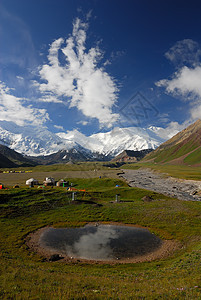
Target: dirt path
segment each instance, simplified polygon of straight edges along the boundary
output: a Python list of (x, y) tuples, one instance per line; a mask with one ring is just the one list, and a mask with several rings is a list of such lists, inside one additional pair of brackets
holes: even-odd
[(168, 177), (167, 175), (158, 173), (148, 169), (141, 168), (137, 170), (121, 170), (125, 173), (120, 175), (122, 177), (126, 180), (131, 187), (136, 187), (140, 188), (154, 191), (172, 197), (182, 200), (201, 201), (201, 181), (188, 180), (176, 179), (172, 177)]

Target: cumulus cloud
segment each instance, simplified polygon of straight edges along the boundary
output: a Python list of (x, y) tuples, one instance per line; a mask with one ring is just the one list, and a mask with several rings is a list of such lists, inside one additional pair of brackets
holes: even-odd
[(190, 40), (186, 40), (179, 42), (166, 53), (166, 57), (175, 62), (176, 62), (178, 57), (181, 55), (180, 62), (187, 64), (182, 66), (178, 64), (178, 69), (173, 75), (170, 79), (163, 79), (155, 83), (157, 86), (165, 88), (166, 93), (174, 96), (175, 97), (180, 97), (184, 101), (189, 101), (190, 105), (189, 114), (190, 112), (190, 117), (194, 120), (201, 117), (201, 60), (200, 62), (201, 51), (198, 47), (197, 43)]
[(12, 89), (8, 88), (4, 83), (0, 81), (0, 120), (3, 121), (11, 121), (21, 126), (28, 125), (34, 125), (38, 126), (41, 125), (46, 122), (49, 118), (48, 114), (47, 114), (46, 110), (42, 109), (39, 109), (35, 108), (31, 105), (26, 106), (23, 104), (25, 100), (26, 99), (17, 97), (12, 94)]
[(88, 25), (77, 18), (73, 25), (73, 32), (66, 40), (59, 38), (52, 43), (49, 50), (48, 63), (42, 66), (39, 73), (41, 78), (44, 82), (39, 85), (39, 89), (44, 95), (41, 99), (41, 101), (47, 101), (49, 95), (53, 97), (54, 101), (57, 97), (58, 102), (68, 103), (70, 108), (75, 107), (83, 113), (87, 118), (97, 118), (100, 124), (109, 127), (118, 120), (119, 115), (112, 112), (112, 109), (116, 102), (118, 89), (114, 78), (107, 73), (104, 68), (99, 66), (100, 61), (103, 56), (98, 46), (90, 48), (87, 52), (86, 45), (86, 33)]
[(177, 72), (176, 72), (170, 80), (166, 79), (161, 80), (156, 83), (157, 86), (161, 87), (165, 87), (166, 91), (169, 93), (176, 94), (189, 97), (190, 96), (195, 97), (193, 98), (201, 97), (201, 66), (198, 66), (194, 68), (190, 68), (185, 66), (182, 68)]

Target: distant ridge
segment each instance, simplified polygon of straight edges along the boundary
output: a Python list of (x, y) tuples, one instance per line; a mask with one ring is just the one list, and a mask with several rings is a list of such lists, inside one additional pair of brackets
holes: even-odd
[(5, 156), (0, 153), (0, 168), (13, 168), (18, 166), (10, 160)]
[(197, 165), (201, 164), (201, 120), (197, 120), (197, 121), (178, 133), (170, 139), (162, 144), (155, 150), (151, 153), (146, 156), (143, 160), (146, 161), (150, 160), (156, 163), (180, 164), (187, 165)]
[(66, 163), (70, 162), (87, 161), (106, 161), (110, 160), (110, 157), (107, 157), (103, 155), (96, 153), (92, 153), (83, 149), (80, 146), (80, 150), (77, 146), (77, 150), (76, 148), (69, 149), (71, 150), (66, 150), (64, 149), (52, 154), (45, 156), (30, 157), (35, 163), (47, 165), (47, 164)]
[(35, 163), (29, 159), (24, 157), (23, 155), (11, 149), (4, 145), (1, 145), (0, 143), (0, 168), (9, 168), (21, 166), (31, 166), (35, 165)]

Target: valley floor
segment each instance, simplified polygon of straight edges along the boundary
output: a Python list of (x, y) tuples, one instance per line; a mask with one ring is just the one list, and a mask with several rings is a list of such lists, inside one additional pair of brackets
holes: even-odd
[[(201, 280), (200, 276), (201, 264), (201, 244), (200, 227), (201, 201), (183, 201), (165, 196), (151, 191), (130, 187), (122, 180), (111, 178), (106, 178), (106, 174), (101, 173), (101, 179), (99, 173), (106, 170), (98, 170), (96, 177), (89, 176), (95, 171), (85, 172), (85, 178), (67, 178), (79, 192), (77, 196), (77, 202), (73, 203), (69, 201), (72, 197), (71, 192), (67, 192), (65, 188), (60, 187), (39, 189), (35, 188), (21, 188), (15, 189), (11, 188), (0, 190), (0, 299), (73, 299), (77, 300), (116, 299), (122, 300), (133, 299), (179, 299), (201, 299)], [(91, 263), (78, 260), (65, 261), (61, 260), (51, 261), (28, 246), (27, 239), (33, 233), (44, 227), (51, 226), (58, 228), (72, 227), (73, 228), (80, 227), (93, 222), (108, 224), (119, 223), (131, 226), (139, 226), (147, 229), (161, 239), (179, 246), (175, 251), (159, 259), (135, 263), (118, 263), (114, 265), (106, 263), (101, 264), (96, 262)], [(115, 201), (117, 193), (122, 197), (120, 202)], [(146, 178), (150, 180), (148, 170), (144, 170)], [(152, 198), (150, 202), (142, 200), (146, 196)], [(51, 174), (53, 166), (49, 166), (49, 174)], [(132, 182), (137, 176), (132, 173)], [(113, 169), (109, 173), (113, 175)], [(33, 172), (32, 176), (37, 175)], [(86, 189), (86, 193), (82, 189)]]

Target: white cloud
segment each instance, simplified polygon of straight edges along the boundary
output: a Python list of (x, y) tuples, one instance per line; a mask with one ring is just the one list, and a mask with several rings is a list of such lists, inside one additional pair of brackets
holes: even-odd
[(38, 101), (41, 102), (57, 103), (62, 103), (64, 102), (56, 97), (56, 96), (49, 93), (50, 94), (46, 94), (39, 98)]
[(180, 42), (179, 42), (166, 53), (166, 57), (170, 59), (171, 61), (178, 62), (178, 58), (181, 57), (180, 60), (183, 64), (185, 63), (192, 66), (183, 65), (182, 67), (179, 63), (178, 67), (179, 67), (178, 71), (174, 73), (171, 79), (163, 79), (155, 83), (159, 87), (165, 88), (166, 93), (174, 96), (175, 97), (180, 97), (182, 101), (188, 101), (190, 104), (189, 114), (192, 121), (198, 118), (201, 118), (201, 60), (200, 62), (201, 55), (201, 51), (198, 47), (197, 43), (191, 40), (185, 40)]
[(32, 105), (24, 106), (23, 103), (25, 100), (24, 98), (20, 98), (13, 95), (12, 96), (11, 90), (5, 84), (0, 81), (0, 120), (3, 121), (11, 121), (21, 126), (28, 125), (41, 125), (46, 122), (49, 118), (49, 117), (45, 109), (38, 109), (33, 107)]
[(194, 68), (189, 68), (185, 66), (184, 67), (174, 74), (173, 78), (169, 80), (161, 80), (156, 83), (157, 86), (161, 87), (165, 87), (165, 88), (168, 93), (171, 93), (189, 97), (190, 96), (197, 97), (201, 97), (201, 66), (198, 66)]
[(15, 77), (19, 80), (23, 80), (25, 79), (21, 76), (17, 76)]
[(175, 73), (172, 79), (168, 80), (161, 80), (155, 84), (160, 87), (164, 87), (166, 91), (168, 94), (172, 94), (174, 96), (182, 96), (182, 100), (189, 101), (191, 106), (189, 110), (190, 116), (192, 120), (192, 121), (201, 118), (201, 66), (198, 66), (194, 68), (183, 67), (180, 71)]
[(193, 106), (190, 110), (191, 116), (193, 120), (200, 119), (201, 119), (201, 103), (199, 104), (198, 102), (197, 104)]
[(87, 13), (86, 18), (88, 20), (91, 18), (93, 10), (92, 9)]
[(65, 130), (63, 126), (58, 125), (54, 125), (54, 126), (56, 129), (64, 131)]
[(110, 65), (111, 63), (112, 62), (107, 59), (104, 63), (104, 66)]
[(80, 121), (76, 123), (79, 124), (80, 124), (84, 126), (88, 125), (90, 123), (87, 121)]
[(87, 24), (82, 22), (80, 19), (76, 19), (73, 25), (73, 31), (67, 40), (60, 38), (56, 40), (51, 44), (48, 57), (49, 63), (42, 66), (40, 72), (41, 79), (46, 82), (39, 84), (39, 88), (42, 93), (51, 93), (61, 101), (64, 103), (68, 103), (70, 108), (75, 107), (83, 113), (86, 117), (98, 119), (100, 125), (108, 126), (109, 127), (118, 120), (119, 115), (112, 112), (112, 109), (116, 102), (118, 89), (115, 82), (114, 78), (109, 75), (103, 68), (97, 65), (102, 57), (102, 53), (98, 47), (90, 48), (87, 52), (86, 47), (85, 48)]

